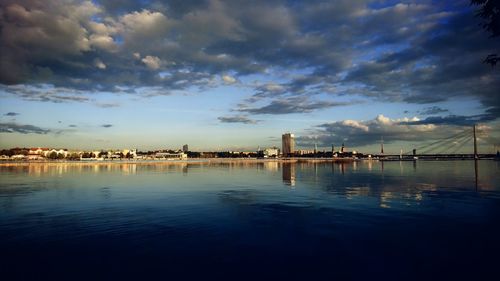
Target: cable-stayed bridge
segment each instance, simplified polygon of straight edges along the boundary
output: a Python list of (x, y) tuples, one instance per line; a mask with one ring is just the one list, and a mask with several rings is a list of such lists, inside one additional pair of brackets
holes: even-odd
[(473, 128), (468, 128), (460, 131), (450, 136), (428, 142), (424, 142), (407, 151), (401, 151), (401, 153), (397, 155), (388, 155), (383, 153), (383, 144), (381, 144), (381, 152), (378, 156), (381, 158), (398, 160), (397, 159), (405, 160), (428, 159), (489, 159), (498, 157), (498, 154), (495, 148), (495, 153), (482, 154), (478, 153), (477, 147), (476, 128), (474, 125)]

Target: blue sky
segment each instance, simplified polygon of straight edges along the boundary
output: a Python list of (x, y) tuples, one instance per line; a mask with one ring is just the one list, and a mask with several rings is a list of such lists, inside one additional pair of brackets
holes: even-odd
[(142, 149), (180, 148), (185, 142), (194, 150), (254, 150), (258, 147), (280, 146), (280, 135), (288, 131), (295, 132), (299, 148), (339, 146), (343, 141), (350, 147), (367, 152), (376, 152), (380, 136), (384, 137), (388, 151), (399, 152), (425, 140), (443, 138), (478, 123), (480, 128), (480, 146), (486, 153), (499, 143), (500, 71), (480, 62), (485, 56), (498, 50), (499, 38), (488, 38), (468, 1), (226, 1), (220, 0), (192, 1), (131, 1), (125, 0), (67, 1), (7, 0), (0, 4), (2, 26), (0, 48), (0, 146), (4, 148), (19, 146), (41, 146), (91, 149), (136, 147)]

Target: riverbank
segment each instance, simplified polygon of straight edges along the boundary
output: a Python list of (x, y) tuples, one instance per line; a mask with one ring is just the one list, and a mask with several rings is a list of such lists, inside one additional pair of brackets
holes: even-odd
[(60, 164), (79, 165), (94, 165), (127, 164), (150, 165), (158, 165), (193, 164), (208, 164), (231, 163), (267, 163), (271, 162), (288, 163), (298, 163), (305, 162), (310, 163), (333, 162), (349, 162), (358, 161), (361, 159), (345, 158), (274, 158), (270, 159), (252, 158), (208, 158), (204, 159), (173, 160), (114, 160), (92, 161), (78, 161), (56, 160), (50, 160), (16, 161), (4, 161), (0, 162), (0, 166), (21, 165), (56, 165)]

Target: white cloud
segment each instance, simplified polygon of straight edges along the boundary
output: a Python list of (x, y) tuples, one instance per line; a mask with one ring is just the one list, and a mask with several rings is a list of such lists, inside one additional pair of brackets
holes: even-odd
[(145, 57), (141, 60), (148, 68), (155, 70), (159, 68), (160, 68), (161, 64), (161, 59), (155, 56), (149, 56), (149, 55)]
[[(456, 128), (445, 126), (438, 126), (433, 124), (417, 125), (408, 125), (405, 120), (415, 120), (415, 117), (411, 118), (392, 119), (381, 114), (373, 119), (365, 121), (345, 120), (329, 123), (319, 125), (320, 130), (316, 131), (318, 138), (323, 144), (328, 145), (334, 143), (338, 143), (346, 140), (354, 146), (372, 144), (378, 142), (383, 137), (385, 141), (389, 142), (396, 141), (410, 141), (421, 140), (425, 135), (429, 140), (442, 135), (448, 135), (452, 134)], [(306, 137), (302, 137), (301, 142), (306, 144), (312, 140)]]
[(233, 77), (229, 75), (222, 75), (222, 80), (223, 80), (225, 84), (233, 84), (237, 82), (237, 80)]
[(137, 41), (140, 38), (144, 39), (147, 38), (155, 38), (162, 37), (169, 28), (171, 24), (170, 23), (166, 16), (159, 12), (155, 12), (147, 10), (142, 10), (141, 12), (137, 12), (130, 13), (125, 15), (120, 18), (120, 22), (122, 26), (122, 31), (128, 42), (134, 44), (142, 44), (145, 42)]
[(95, 59), (94, 62), (94, 64), (97, 68), (102, 69), (106, 69), (106, 65), (99, 59)]
[(116, 45), (112, 37), (107, 35), (103, 35), (93, 34), (89, 37), (89, 40), (91, 45), (100, 49), (111, 51), (113, 51), (116, 49)]
[(346, 120), (342, 121), (342, 124), (346, 126), (355, 128), (360, 129), (366, 132), (370, 131), (369, 130), (369, 127), (357, 121), (353, 120)]

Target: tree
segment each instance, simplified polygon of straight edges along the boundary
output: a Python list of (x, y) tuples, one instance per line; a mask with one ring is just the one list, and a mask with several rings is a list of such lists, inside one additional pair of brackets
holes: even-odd
[(76, 153), (72, 153), (68, 155), (67, 158), (69, 160), (80, 160), (80, 156)]
[[(492, 34), (489, 36), (493, 38), (500, 36), (500, 0), (471, 0), (471, 4), (479, 7), (476, 11), (476, 16), (482, 19), (481, 27), (488, 32)], [(495, 53), (487, 55), (483, 62), (494, 66), (500, 61), (500, 56)]]
[(52, 152), (48, 155), (49, 160), (50, 159), (57, 159), (58, 157), (58, 153), (54, 151)]

